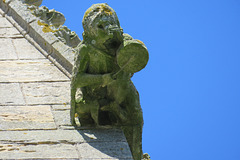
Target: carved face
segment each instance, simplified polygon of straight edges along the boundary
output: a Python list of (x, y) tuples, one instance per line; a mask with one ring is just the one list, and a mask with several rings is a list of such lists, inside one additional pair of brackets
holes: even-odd
[(93, 33), (96, 39), (97, 43), (99, 42), (104, 44), (106, 48), (111, 49), (109, 48), (114, 48), (119, 47), (123, 40), (122, 31), (119, 25), (115, 22), (113, 17), (111, 16), (103, 16), (98, 19), (95, 19), (94, 23), (92, 23), (93, 27), (91, 28), (93, 29), (91, 33)]
[(107, 4), (98, 4), (94, 6), (93, 6), (88, 10), (91, 10), (86, 12), (90, 12), (85, 14), (83, 21), (84, 32), (87, 38), (91, 39), (91, 43), (94, 45), (99, 46), (103, 45), (106, 49), (110, 50), (114, 48), (117, 49), (122, 42), (123, 40), (122, 30), (119, 23), (117, 16), (114, 10), (110, 8)]

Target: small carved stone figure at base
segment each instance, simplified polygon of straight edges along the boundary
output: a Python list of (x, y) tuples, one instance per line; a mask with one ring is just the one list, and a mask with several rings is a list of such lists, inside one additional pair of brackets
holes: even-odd
[(83, 19), (83, 26), (84, 30), (82, 42), (78, 45), (73, 70), (71, 82), (71, 121), (73, 125), (80, 126), (91, 126), (108, 125), (121, 127), (126, 137), (135, 160), (140, 160), (142, 157), (142, 135), (143, 119), (142, 110), (140, 105), (138, 93), (131, 80), (132, 75), (145, 67), (148, 61), (148, 51), (144, 44), (140, 40), (135, 40), (127, 34), (123, 34), (123, 30), (120, 26), (118, 18), (114, 10), (106, 4), (95, 4), (87, 10)]

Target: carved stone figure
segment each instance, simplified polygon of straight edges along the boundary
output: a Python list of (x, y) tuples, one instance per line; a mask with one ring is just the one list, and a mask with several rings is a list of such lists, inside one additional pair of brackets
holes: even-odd
[(142, 135), (143, 119), (142, 110), (139, 101), (139, 95), (131, 80), (134, 73), (139, 71), (145, 67), (148, 61), (148, 51), (144, 44), (138, 40), (134, 40), (129, 34), (123, 34), (123, 30), (120, 26), (118, 18), (114, 10), (106, 4), (93, 4), (86, 12), (82, 21), (84, 30), (83, 36), (83, 40), (77, 48), (77, 52), (73, 69), (71, 83), (71, 121), (73, 125), (80, 126), (91, 126), (108, 125), (121, 127), (126, 137), (135, 160), (140, 160), (142, 157)]
[[(66, 20), (64, 15), (62, 13), (55, 10), (54, 9), (50, 10), (45, 6), (38, 7), (38, 6), (31, 5), (28, 3), (31, 6), (28, 6), (34, 16), (39, 17), (38, 24), (43, 27), (42, 31), (46, 33), (48, 32), (52, 32), (62, 42), (70, 47), (75, 48), (81, 41), (76, 33), (65, 26), (63, 26)], [(32, 3), (36, 1), (36, 0), (35, 1), (31, 1)]]
[(52, 26), (56, 28), (58, 28), (65, 23), (66, 20), (64, 15), (60, 12), (53, 10), (55, 9), (50, 10), (45, 6), (40, 6), (42, 7), (36, 8), (32, 11), (35, 16), (40, 18), (43, 22), (50, 26)]
[(22, 2), (29, 5), (40, 6), (41, 5), (43, 0), (21, 0)]
[(55, 32), (54, 33), (55, 36), (59, 38), (57, 39), (60, 39), (62, 42), (70, 47), (74, 48), (78, 46), (78, 45), (81, 41), (76, 33), (77, 32), (72, 31), (68, 28), (65, 26), (60, 26), (60, 28)]

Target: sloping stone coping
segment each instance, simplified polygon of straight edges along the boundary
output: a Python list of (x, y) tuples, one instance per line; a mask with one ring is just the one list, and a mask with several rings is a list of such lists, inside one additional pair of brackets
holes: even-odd
[(54, 36), (52, 32), (44, 33), (42, 30), (42, 26), (39, 25), (38, 22), (39, 19), (33, 15), (32, 15), (31, 11), (27, 8), (27, 5), (24, 5), (21, 1), (17, 0), (0, 0), (0, 8), (3, 10), (2, 14), (0, 10), (0, 12), (3, 16), (7, 18), (20, 33), (33, 45), (45, 56), (61, 70), (64, 74), (70, 78), (74, 59), (74, 49), (66, 45), (62, 42), (55, 36)]

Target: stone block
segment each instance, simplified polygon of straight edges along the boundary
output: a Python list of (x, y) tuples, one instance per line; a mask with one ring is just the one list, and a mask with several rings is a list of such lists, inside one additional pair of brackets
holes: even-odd
[(125, 136), (124, 136), (123, 132), (119, 129), (99, 129), (93, 128), (95, 129), (83, 130), (56, 130), (36, 131), (22, 131), (16, 132), (12, 131), (4, 132), (0, 132), (0, 141), (13, 142), (18, 142), (24, 141), (27, 143), (32, 143), (37, 144), (50, 142), (53, 143), (62, 142), (70, 144), (77, 143), (81, 143), (85, 142), (90, 143), (107, 142), (126, 142)]
[(50, 108), (50, 106), (0, 106), (0, 119), (1, 123), (0, 126), (0, 130), (20, 130), (39, 129), (56, 129), (56, 127), (53, 118)]
[(57, 54), (53, 53), (55, 54), (50, 54), (52, 55), (48, 56), (48, 59), (52, 62), (64, 73), (70, 78), (71, 77), (72, 67), (73, 65), (59, 54), (59, 53)]
[(85, 142), (83, 137), (79, 133), (77, 130), (33, 130), (31, 131), (10, 131), (0, 132), (0, 141), (6, 143), (16, 143), (35, 144), (35, 145), (42, 144), (61, 144), (59, 143), (68, 144), (83, 143)]
[(33, 145), (15, 144), (0, 144), (0, 159), (78, 159), (78, 154), (76, 149), (75, 146), (67, 144), (59, 144), (51, 145), (47, 144), (39, 145)]
[(70, 105), (68, 104), (64, 104), (62, 105), (51, 105), (53, 111), (59, 111), (70, 110)]
[(21, 19), (16, 19), (17, 23), (19, 21), (26, 21), (24, 22), (29, 23), (37, 19), (36, 18), (34, 15), (32, 15), (30, 10), (29, 10), (27, 5), (23, 5), (21, 1), (15, 1), (17, 0), (13, 1), (9, 4), (10, 8), (16, 12)]
[(10, 28), (14, 26), (5, 18), (3, 17), (0, 17), (0, 27), (3, 28)]
[[(14, 83), (0, 83), (0, 105), (11, 105), (16, 104), (21, 105), (25, 104), (24, 98), (22, 94), (21, 89), (19, 85), (20, 84)], [(0, 76), (1, 78), (1, 73)]]
[(70, 82), (53, 82), (51, 83), (48, 82), (44, 83), (26, 83), (22, 84), (23, 93), (27, 104), (65, 104), (70, 102)]
[(0, 28), (0, 37), (3, 38), (23, 38), (23, 37), (18, 31), (16, 28)]
[[(90, 130), (44, 130), (22, 131), (12, 131), (0, 132), (0, 142), (7, 144), (21, 144), (25, 146), (39, 146), (45, 144), (51, 146), (58, 145), (62, 146), (63, 145), (75, 145), (78, 149), (79, 154), (81, 159), (99, 159), (103, 158), (110, 159), (132, 159), (130, 151), (127, 143), (123, 134), (121, 130), (117, 129), (94, 129)], [(1, 150), (0, 152), (0, 159), (1, 157)], [(41, 158), (47, 158), (46, 156)], [(14, 149), (9, 150), (15, 150)], [(48, 152), (48, 150), (45, 151)], [(34, 158), (36, 157), (31, 157)], [(57, 157), (52, 157), (55, 158)], [(64, 158), (66, 157), (61, 157)]]
[(27, 34), (27, 30), (26, 25), (24, 29), (22, 26), (21, 26), (15, 21), (13, 16), (11, 15), (6, 14), (5, 17), (19, 32), (21, 34), (25, 36)]
[[(68, 60), (72, 65), (74, 61), (75, 51), (73, 48), (71, 48), (63, 43), (64, 42), (59, 41), (57, 42), (56, 42), (52, 45), (53, 47), (58, 53), (55, 53), (56, 54), (60, 53), (62, 57), (63, 57), (67, 60)], [(55, 56), (53, 55), (54, 53), (52, 53), (53, 58)]]
[(74, 58), (76, 53), (75, 54), (76, 51), (71, 48), (68, 48), (66, 51), (62, 52), (62, 54), (73, 66), (74, 62)]
[(47, 81), (66, 81), (70, 79), (67, 77), (61, 72), (52, 64), (47, 60), (43, 59), (41, 60), (31, 60), (11, 61), (4, 61), (0, 62), (1, 74), (0, 78), (0, 82), (28, 82)]
[(0, 0), (0, 4), (2, 12), (4, 12), (4, 13), (8, 11), (8, 7), (9, 8), (7, 4), (9, 3), (9, 0), (5, 0), (5, 2), (2, 1), (4, 0)]
[(130, 159), (128, 160), (132, 159), (132, 156), (128, 146), (128, 143), (126, 142), (103, 142), (99, 143), (82, 143), (77, 145), (78, 149), (80, 152), (80, 158), (85, 159)]
[(63, 43), (59, 41), (57, 42), (56, 42), (52, 45), (53, 47), (53, 52), (49, 55), (54, 59), (60, 64), (70, 73), (72, 70), (74, 58), (74, 53), (73, 49), (67, 46)]
[(98, 129), (94, 128), (96, 129), (86, 130), (43, 130), (21, 131), (10, 131), (0, 132), (0, 141), (6, 143), (18, 143), (33, 144), (37, 145), (38, 144), (53, 144), (62, 143), (66, 144), (87, 143), (114, 142), (121, 142), (125, 143), (127, 141), (126, 140), (122, 131), (117, 129)]
[(67, 50), (69, 47), (62, 42), (60, 41), (58, 41), (52, 44), (53, 48), (56, 48), (54, 49), (61, 53)]
[[(0, 7), (0, 18), (2, 18), (4, 14), (4, 12)], [(0, 4), (2, 5), (1, 1)]]
[(11, 39), (0, 38), (0, 45), (1, 43), (0, 52), (0, 60), (14, 59), (18, 59), (18, 58), (13, 45)]
[(14, 39), (13, 41), (14, 47), (15, 45), (17, 56), (18, 54), (19, 59), (45, 59), (45, 55), (44, 57), (43, 54), (42, 54), (31, 44), (24, 38), (20, 39)]
[(38, 21), (39, 20), (35, 21), (29, 24), (29, 35), (42, 47), (50, 54), (52, 51), (48, 50), (53, 47), (51, 46), (54, 42), (58, 41), (58, 38), (52, 33), (51, 32), (45, 33), (42, 31), (43, 27), (38, 24)]
[(15, 0), (4, 0), (3, 4), (4, 3), (8, 5), (13, 1)]
[(64, 111), (52, 111), (56, 125), (59, 126), (71, 126), (70, 117), (70, 110), (66, 110)]
[(126, 139), (123, 133), (120, 129), (99, 129), (93, 128), (95, 129), (80, 130), (78, 131), (82, 136), (84, 139), (84, 141), (89, 143), (92, 142), (96, 143), (99, 142), (126, 142)]

